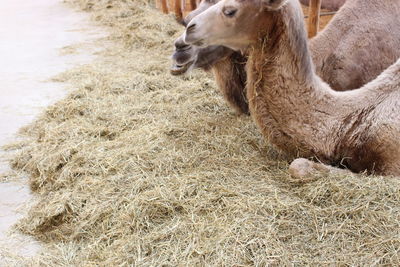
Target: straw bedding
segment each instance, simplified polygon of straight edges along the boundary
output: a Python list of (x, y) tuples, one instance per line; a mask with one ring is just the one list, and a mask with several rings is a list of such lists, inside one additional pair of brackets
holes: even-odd
[(295, 184), (287, 173), (288, 159), (276, 152), (262, 137), (249, 117), (235, 115), (226, 105), (209, 74), (198, 72), (186, 77), (172, 77), (168, 72), (173, 39), (182, 31), (171, 16), (162, 15), (154, 9), (153, 3), (142, 0), (67, 0), (72, 4), (92, 13), (93, 17), (109, 30), (109, 38), (98, 41), (109, 43), (94, 63), (77, 68), (59, 76), (56, 80), (69, 82), (75, 88), (68, 97), (50, 108), (32, 125), (22, 131), (27, 138), (12, 161), (14, 169), (28, 172), (31, 186), (39, 200), (17, 227), (22, 232), (32, 235), (46, 244), (46, 249), (28, 263), (33, 265), (64, 266), (227, 266), (339, 265), (343, 266), (400, 265), (400, 183), (399, 178), (330, 176), (305, 184)]

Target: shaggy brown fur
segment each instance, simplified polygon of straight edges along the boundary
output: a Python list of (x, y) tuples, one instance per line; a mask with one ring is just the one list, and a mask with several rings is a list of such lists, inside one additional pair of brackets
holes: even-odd
[[(250, 44), (247, 67), (247, 95), (252, 116), (264, 135), (276, 146), (290, 155), (310, 158), (314, 157), (324, 163), (344, 166), (355, 172), (367, 171), (387, 175), (400, 175), (400, 122), (398, 116), (400, 112), (400, 60), (389, 68), (375, 80), (358, 90), (343, 92), (335, 92), (315, 74), (308, 46), (301, 9), (297, 0), (275, 0), (271, 5), (270, 1), (252, 0), (244, 2), (237, 0), (224, 0), (193, 19), (188, 26), (196, 25), (195, 29), (186, 33), (185, 42), (195, 43), (199, 40), (209, 45), (223, 45), (237, 49), (243, 49)], [(227, 8), (236, 10), (234, 18), (226, 17), (219, 15)], [(218, 29), (209, 24), (220, 25)]]
[[(376, 6), (375, 0), (348, 0), (344, 6), (325, 29), (310, 41), (310, 47), (317, 74), (335, 90), (343, 91), (358, 88), (377, 77), (380, 73), (392, 64), (400, 55), (400, 28), (396, 26), (400, 24), (399, 8), (400, 2), (393, 3), (382, 8)], [(189, 62), (193, 63), (193, 68), (213, 69), (220, 89), (224, 95), (239, 95), (234, 93), (229, 93), (230, 90), (236, 92), (245, 90), (239, 87), (244, 83), (234, 84), (230, 81), (239, 79), (231, 74), (245, 72), (244, 65), (225, 60), (234, 53), (239, 57), (245, 58), (238, 53), (226, 48), (216, 47), (200, 48), (186, 45), (183, 49), (179, 49), (184, 43), (181, 37), (176, 41), (176, 51), (173, 57), (174, 62), (184, 65)], [(227, 102), (240, 113), (246, 112), (249, 108), (245, 108), (247, 101), (239, 97), (226, 98)], [(185, 23), (211, 6), (219, 0), (205, 1), (185, 19)], [(220, 60), (224, 61), (223, 68), (219, 70), (215, 63)], [(230, 69), (235, 69), (239, 72), (225, 71)], [(181, 74), (190, 69), (186, 67), (185, 71), (176, 74)], [(246, 76), (242, 73), (241, 76)]]
[(248, 58), (244, 56), (239, 53), (232, 53), (230, 56), (219, 61), (214, 65), (213, 64), (212, 70), (218, 86), (223, 95), (225, 99), (231, 107), (235, 109), (238, 114), (242, 113), (249, 114), (249, 109), (247, 100), (246, 95), (246, 75), (245, 66)]

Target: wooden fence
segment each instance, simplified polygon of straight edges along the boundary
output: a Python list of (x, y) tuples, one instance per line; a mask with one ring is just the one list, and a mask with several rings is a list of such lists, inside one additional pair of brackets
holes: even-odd
[[(164, 13), (174, 13), (177, 19), (179, 20), (185, 17), (189, 13), (197, 7), (201, 0), (156, 0), (156, 7)], [(319, 25), (319, 21), (321, 5), (321, 0), (310, 0), (309, 6), (308, 23), (308, 34), (310, 38), (316, 35), (318, 31)]]
[(174, 13), (177, 19), (181, 19), (185, 17), (185, 16), (193, 10), (196, 9), (197, 5), (202, 1), (200, 0), (156, 0), (156, 6), (164, 13)]

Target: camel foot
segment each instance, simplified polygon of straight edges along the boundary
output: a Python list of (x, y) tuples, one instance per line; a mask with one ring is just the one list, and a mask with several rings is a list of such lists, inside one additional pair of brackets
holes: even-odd
[(335, 174), (354, 175), (350, 170), (340, 169), (335, 167), (320, 163), (316, 162), (303, 158), (298, 158), (291, 163), (289, 167), (289, 174), (294, 178), (302, 182), (307, 182), (316, 180), (319, 176), (324, 175)]

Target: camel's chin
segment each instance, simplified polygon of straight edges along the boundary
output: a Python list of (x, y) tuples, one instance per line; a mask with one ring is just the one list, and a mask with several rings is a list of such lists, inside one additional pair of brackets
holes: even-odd
[(176, 76), (185, 74), (190, 68), (194, 63), (194, 60), (183, 65), (180, 65), (176, 63), (173, 64), (170, 70), (171, 74)]

